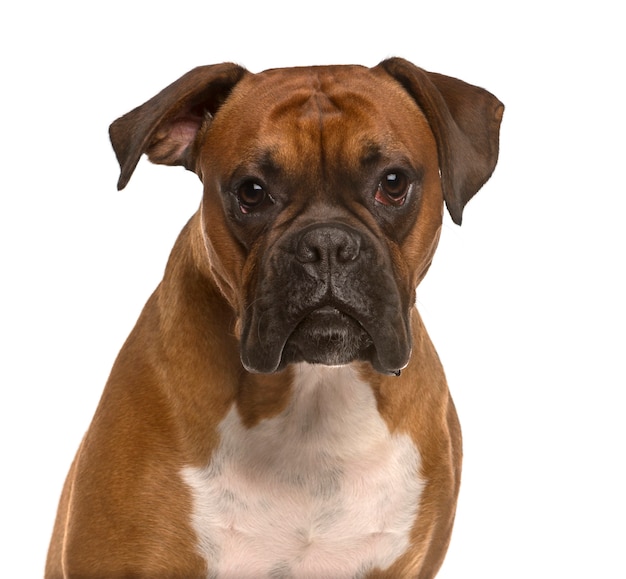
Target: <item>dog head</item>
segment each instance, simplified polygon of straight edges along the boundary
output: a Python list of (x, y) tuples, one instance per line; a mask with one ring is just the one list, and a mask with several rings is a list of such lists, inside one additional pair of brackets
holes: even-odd
[(389, 59), (371, 70), (357, 65), (279, 69), (252, 74), (232, 63), (196, 68), (144, 104), (113, 123), (109, 133), (122, 170), (118, 187), (125, 187), (143, 152), (154, 162), (185, 167), (196, 172), (205, 185), (200, 218), (206, 260), (213, 279), (236, 312), (243, 367), (254, 372), (274, 372), (297, 360), (334, 366), (364, 359), (381, 373), (396, 373), (408, 363), (411, 351), (410, 313), (415, 303), (415, 289), (429, 267), (439, 238), (444, 200), (454, 221), (460, 225), (464, 206), (490, 176), (496, 164), (502, 104), (488, 92), (452, 78), (426, 72), (401, 59)]

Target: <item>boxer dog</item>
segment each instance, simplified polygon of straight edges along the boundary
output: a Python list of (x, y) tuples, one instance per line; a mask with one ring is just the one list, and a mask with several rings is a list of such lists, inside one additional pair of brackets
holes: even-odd
[(496, 164), (503, 105), (489, 92), (450, 77), (428, 72), (394, 57), (370, 69), (358, 66), (329, 66), (270, 70), (255, 75), (232, 63), (196, 68), (111, 125), (109, 134), (122, 171), (117, 188), (125, 188), (142, 154), (155, 163), (183, 166), (197, 174), (205, 187), (201, 205), (180, 234), (160, 283), (117, 358), (92, 423), (81, 444), (64, 486), (47, 561), (46, 578), (87, 578), (433, 578), (440, 567), (450, 539), (461, 472), (461, 434), (442, 366), (416, 309), (416, 288), (430, 266), (440, 234), (444, 202), (457, 225), (467, 202), (489, 178)]

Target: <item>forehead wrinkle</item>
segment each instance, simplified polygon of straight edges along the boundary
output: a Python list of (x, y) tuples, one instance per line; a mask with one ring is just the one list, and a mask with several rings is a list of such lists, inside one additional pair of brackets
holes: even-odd
[(372, 125), (372, 120), (386, 115), (359, 90), (361, 86), (353, 87), (347, 86), (331, 71), (323, 69), (313, 69), (297, 79), (288, 79), (289, 91), (282, 95), (265, 125), (270, 135), (261, 144), (266, 153), (262, 154), (264, 165), (270, 170), (275, 169), (296, 175), (308, 175), (311, 189), (321, 189), (334, 186), (327, 181), (333, 173), (332, 168), (340, 168), (343, 174), (347, 166), (355, 165), (364, 169), (374, 166), (394, 148), (387, 137), (380, 142), (380, 134)]
[(284, 101), (274, 111), (268, 133), (262, 141), (256, 143), (257, 151), (255, 155), (255, 162), (260, 169), (275, 174), (279, 172), (296, 175), (308, 175), (312, 178), (320, 174), (320, 164), (324, 164), (323, 127), (324, 123), (318, 97), (315, 93), (302, 91), (297, 95)]

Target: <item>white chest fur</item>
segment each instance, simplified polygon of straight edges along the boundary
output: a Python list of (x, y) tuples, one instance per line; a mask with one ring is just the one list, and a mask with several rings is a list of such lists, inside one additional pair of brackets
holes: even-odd
[(302, 365), (296, 369), (297, 378), (292, 399), (284, 412), (249, 429), (243, 426), (234, 405), (220, 425), (221, 442), (206, 468), (183, 468), (182, 476), (193, 493), (193, 525), (198, 537), (198, 550), (207, 561), (210, 578), (347, 578), (359, 577), (372, 568), (387, 568), (408, 548), (410, 530), (414, 524), (423, 483), (419, 478), (420, 455), (407, 435), (392, 435), (377, 411), (375, 398), (370, 387), (359, 380), (349, 367), (332, 368)]

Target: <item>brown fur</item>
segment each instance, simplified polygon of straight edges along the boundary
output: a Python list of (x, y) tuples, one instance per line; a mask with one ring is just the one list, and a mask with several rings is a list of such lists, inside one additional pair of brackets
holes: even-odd
[[(290, 396), (291, 367), (270, 375), (246, 373), (239, 359), (240, 320), (258, 281), (258, 264), (274, 240), (306, 214), (309, 220), (328, 209), (319, 186), (318, 147), (305, 139), (318, 116), (337, 104), (319, 98), (308, 117), (277, 116), (276, 103), (289, 107), (281, 94), (298, 100), (304, 76), (317, 77), (319, 69), (285, 69), (253, 75), (233, 64), (197, 68), (112, 125), (111, 136), (122, 170), (119, 187), (125, 186), (143, 152), (154, 162), (184, 166), (197, 172), (206, 187), (202, 207), (191, 219), (175, 244), (162, 282), (149, 300), (115, 363), (91, 425), (77, 453), (62, 494), (46, 567), (46, 578), (208, 577), (204, 562), (195, 550), (195, 535), (190, 524), (191, 495), (178, 474), (184, 465), (205, 466), (218, 442), (217, 426), (235, 402), (245, 425), (251, 426), (284, 410)], [(401, 146), (407, 147), (424, 168), (423, 197), (417, 212), (399, 226), (407, 229), (401, 237), (389, 233), (358, 203), (341, 217), (354, 226), (366, 226), (384, 240), (399, 289), (410, 310), (412, 355), (400, 378), (377, 373), (368, 362), (355, 362), (363, 379), (374, 389), (380, 413), (391, 431), (410, 434), (422, 457), (422, 477), (427, 481), (411, 537), (411, 548), (387, 570), (370, 573), (370, 577), (430, 579), (439, 569), (449, 543), (460, 480), (462, 450), (460, 429), (441, 364), (414, 305), (416, 288), (431, 264), (441, 229), (443, 200), (458, 224), (465, 204), (490, 176), (497, 159), (498, 129), (503, 107), (492, 94), (457, 80), (428, 73), (400, 59), (390, 59), (372, 70), (347, 66), (323, 72), (335, 82), (348, 86), (380, 114), (364, 115), (359, 102), (343, 102), (354, 134), (387, 133)], [(298, 194), (269, 230), (262, 232), (248, 248), (234, 237), (216, 189), (216, 180), (249, 160), (255, 151), (278, 142), (283, 131), (303, 135), (299, 148), (280, 149), (280, 166), (313, 194)], [(358, 149), (345, 146), (346, 125), (327, 123), (325, 153), (348, 173), (359, 165)]]

